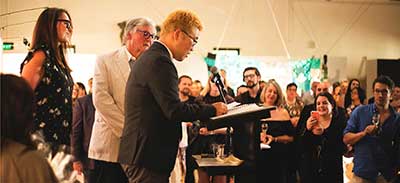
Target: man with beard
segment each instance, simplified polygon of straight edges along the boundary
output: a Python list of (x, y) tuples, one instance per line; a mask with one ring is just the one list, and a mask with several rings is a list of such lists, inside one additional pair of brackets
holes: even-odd
[(395, 177), (399, 168), (400, 163), (398, 157), (400, 153), (398, 148), (398, 144), (400, 123), (400, 116), (389, 103), (394, 84), (392, 80), (386, 76), (380, 76), (373, 81), (373, 89), (374, 103), (372, 104), (359, 106), (352, 112), (350, 118), (344, 131), (344, 135), (343, 139), (344, 143), (353, 145), (355, 150), (354, 157), (354, 165), (353, 170), (354, 174), (352, 182), (356, 183), (371, 182), (380, 182), (384, 183), (389, 182), (395, 182)]
[[(246, 121), (242, 123), (237, 123), (233, 126), (234, 132), (232, 137), (233, 143), (233, 149), (234, 155), (240, 159), (244, 160), (244, 163), (239, 167), (239, 171), (235, 175), (235, 182), (243, 182), (250, 183), (257, 182), (255, 173), (256, 167), (256, 154), (260, 149), (259, 145), (260, 141), (259, 128), (260, 130), (259, 123)], [(261, 77), (260, 73), (258, 69), (254, 67), (247, 67), (243, 72), (243, 81), (246, 83), (247, 91), (239, 95), (235, 99), (235, 101), (244, 104), (256, 103), (260, 103), (261, 88), (259, 84)]]
[(253, 67), (247, 67), (243, 72), (243, 80), (246, 84), (248, 91), (243, 93), (235, 98), (235, 102), (236, 101), (243, 104), (257, 103), (260, 103), (261, 87), (260, 89), (259, 81), (261, 80), (261, 76), (260, 73), (257, 68)]
[(191, 77), (186, 75), (182, 75), (178, 80), (178, 85), (179, 97), (181, 101), (181, 102), (185, 102), (192, 103), (195, 101), (195, 97), (190, 95), (191, 93), (192, 81)]

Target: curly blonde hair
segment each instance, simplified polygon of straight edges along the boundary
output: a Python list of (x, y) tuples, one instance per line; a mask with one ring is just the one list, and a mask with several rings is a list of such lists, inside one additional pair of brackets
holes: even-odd
[(167, 33), (175, 31), (176, 29), (180, 29), (184, 31), (189, 31), (194, 27), (198, 29), (198, 30), (202, 32), (203, 26), (200, 20), (197, 15), (193, 12), (188, 10), (177, 10), (168, 15), (168, 16), (163, 23), (162, 26), (160, 35), (163, 35)]

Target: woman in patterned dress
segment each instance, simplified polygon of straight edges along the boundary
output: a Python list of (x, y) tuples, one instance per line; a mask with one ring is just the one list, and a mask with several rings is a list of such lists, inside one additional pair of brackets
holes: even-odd
[(72, 91), (74, 82), (70, 74), (71, 70), (66, 60), (65, 56), (66, 48), (71, 39), (73, 29), (70, 15), (66, 10), (57, 8), (46, 8), (40, 15), (36, 23), (33, 34), (30, 51), (21, 65), (21, 76), (26, 79), (34, 91), (35, 97), (36, 110), (34, 114), (34, 131), (40, 131), (44, 135), (45, 141), (51, 144), (54, 154), (60, 144), (70, 145), (70, 137), (72, 117)]

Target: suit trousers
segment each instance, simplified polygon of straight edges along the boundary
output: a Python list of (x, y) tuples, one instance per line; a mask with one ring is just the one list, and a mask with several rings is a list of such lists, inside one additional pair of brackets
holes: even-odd
[(134, 165), (128, 165), (122, 164), (123, 169), (125, 172), (125, 173), (129, 180), (129, 183), (169, 183), (169, 174), (164, 174), (156, 172), (153, 171), (146, 168)]
[(95, 160), (95, 168), (94, 170), (97, 177), (95, 181), (97, 183), (128, 183), (128, 180), (120, 164), (118, 163), (108, 162), (97, 160)]

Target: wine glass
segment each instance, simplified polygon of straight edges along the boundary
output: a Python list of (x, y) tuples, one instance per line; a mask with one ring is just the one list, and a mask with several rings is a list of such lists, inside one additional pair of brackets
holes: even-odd
[(265, 133), (266, 134), (268, 130), (268, 124), (266, 123), (262, 123), (261, 126), (262, 133)]
[(380, 126), (381, 128), (380, 123), (380, 119), (379, 121), (380, 117), (380, 114), (378, 113), (374, 113), (373, 117), (372, 118), (372, 124), (376, 126), (377, 130), (374, 135), (379, 135), (380, 133), (380, 129), (381, 131)]
[[(268, 129), (268, 124), (264, 122), (265, 123), (261, 123), (261, 132), (265, 134), (266, 136)], [(261, 142), (260, 144), (260, 148), (263, 149), (267, 149), (271, 148), (268, 144)], [(267, 141), (268, 143), (268, 138)]]

